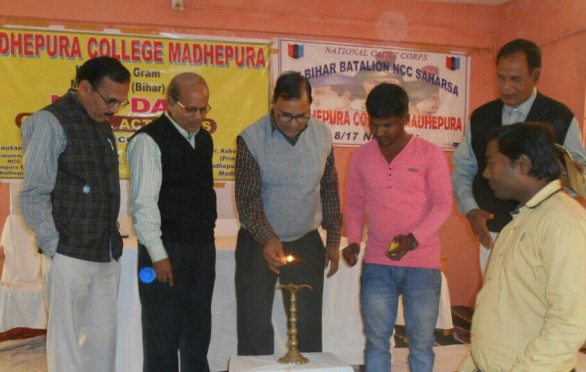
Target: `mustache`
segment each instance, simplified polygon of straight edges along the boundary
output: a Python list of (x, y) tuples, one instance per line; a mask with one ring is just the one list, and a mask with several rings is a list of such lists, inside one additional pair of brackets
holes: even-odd
[(114, 116), (114, 113), (112, 112), (107, 112), (103, 114), (106, 115), (104, 116), (110, 117)]

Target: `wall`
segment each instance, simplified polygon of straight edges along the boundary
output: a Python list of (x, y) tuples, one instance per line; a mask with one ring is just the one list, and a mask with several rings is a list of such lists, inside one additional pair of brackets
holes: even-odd
[[(537, 37), (544, 44), (546, 55), (551, 50), (560, 55), (574, 56), (574, 51), (581, 50), (579, 25), (584, 23), (582, 18), (578, 19), (571, 9), (581, 6), (579, 1), (562, 0), (558, 1), (516, 0), (499, 7), (395, 0), (333, 1), (296, 0), (250, 0), (246, 1), (226, 0), (185, 0), (185, 10), (181, 12), (172, 11), (170, 0), (128, 0), (123, 2), (114, 0), (78, 0), (73, 7), (68, 0), (53, 0), (50, 5), (34, 0), (21, 0), (13, 2), (0, 2), (0, 23), (33, 26), (61, 25), (71, 29), (101, 30), (107, 28), (146, 34), (165, 32), (231, 37), (264, 38), (282, 37), (336, 41), (362, 44), (387, 45), (408, 48), (424, 48), (443, 52), (463, 51), (472, 57), (470, 106), (471, 110), (495, 97), (494, 74), (494, 49), (517, 34), (509, 30), (516, 30), (518, 18), (522, 19), (520, 30), (524, 35)], [(447, 257), (445, 264), (453, 305), (473, 305), (476, 293), (480, 285), (477, 244), (464, 219), (455, 209), (453, 214), (442, 229), (443, 255)], [(586, 59), (581, 52), (569, 63), (557, 64), (558, 60), (548, 60), (548, 65), (572, 68), (564, 73), (564, 89), (551, 80), (554, 68), (542, 80), (542, 84), (552, 96), (562, 92), (573, 110), (583, 113), (584, 83), (578, 69)], [(541, 3), (558, 3), (556, 9), (568, 4), (560, 15), (568, 28), (555, 24), (555, 33), (543, 27), (548, 32), (537, 32), (536, 19), (550, 13), (552, 6), (546, 6)], [(344, 195), (344, 184), (350, 149), (336, 149), (335, 156)], [(569, 32), (577, 32), (576, 36), (565, 37), (558, 46), (556, 35), (562, 36)], [(447, 160), (451, 160), (451, 153), (446, 153)]]
[[(513, 0), (500, 7), (498, 11), (497, 22), (497, 47), (512, 39), (521, 37), (533, 40), (541, 47), (543, 55), (541, 78), (538, 87), (542, 92), (563, 102), (570, 107), (584, 128), (583, 117), (584, 119), (585, 101), (586, 75), (584, 71), (586, 64), (586, 2), (579, 0), (567, 0), (561, 1), (549, 0), (539, 1)], [(583, 129), (583, 142), (586, 137)]]

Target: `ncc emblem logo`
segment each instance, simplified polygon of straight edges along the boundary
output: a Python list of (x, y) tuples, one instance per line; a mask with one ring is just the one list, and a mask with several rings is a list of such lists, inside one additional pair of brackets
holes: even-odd
[(288, 44), (288, 56), (293, 59), (299, 59), (304, 57), (304, 47), (303, 45), (295, 44)]
[(458, 70), (460, 67), (460, 58), (458, 57), (446, 57), (446, 68), (453, 71)]

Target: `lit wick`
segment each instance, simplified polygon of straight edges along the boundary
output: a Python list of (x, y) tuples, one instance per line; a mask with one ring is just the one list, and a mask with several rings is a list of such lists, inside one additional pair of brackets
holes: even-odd
[(294, 261), (294, 257), (292, 255), (288, 255), (286, 258), (287, 263), (290, 263)]

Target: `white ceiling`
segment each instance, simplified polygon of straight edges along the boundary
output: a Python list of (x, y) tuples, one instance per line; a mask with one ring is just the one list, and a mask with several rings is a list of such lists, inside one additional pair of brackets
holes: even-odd
[(474, 4), (497, 5), (498, 5), (502, 4), (510, 0), (424, 0), (427, 1), (436, 2), (453, 3)]

